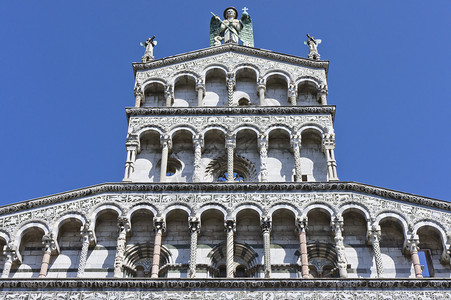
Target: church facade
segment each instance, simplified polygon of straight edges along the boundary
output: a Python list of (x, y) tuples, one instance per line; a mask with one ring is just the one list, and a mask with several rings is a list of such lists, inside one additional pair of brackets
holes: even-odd
[(0, 258), (2, 273), (0, 299), (320, 299), (343, 298), (392, 299), (396, 298), (451, 299), (451, 268), (450, 263), (451, 203), (359, 183), (339, 181), (335, 157), (334, 106), (327, 102), (327, 79), (329, 62), (321, 60), (317, 48), (320, 40), (308, 36), (309, 57), (305, 58), (254, 48), (251, 18), (245, 10), (239, 21), (236, 8), (227, 8), (222, 21), (218, 16), (212, 16), (209, 48), (155, 60), (153, 52), (156, 42), (153, 37), (142, 44), (146, 49), (141, 62), (133, 64), (135, 107), (126, 108), (128, 123), (125, 170), (123, 182), (103, 184), (0, 207), (0, 245), (4, 251)]

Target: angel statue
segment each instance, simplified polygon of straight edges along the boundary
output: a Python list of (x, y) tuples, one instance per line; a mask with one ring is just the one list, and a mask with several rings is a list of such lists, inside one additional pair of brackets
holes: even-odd
[(308, 45), (309, 49), (308, 59), (320, 60), (320, 56), (317, 50), (317, 46), (322, 42), (321, 39), (316, 39), (308, 34), (307, 35), (308, 38), (306, 42), (305, 40), (303, 44)]
[(238, 11), (233, 7), (227, 7), (224, 12), (224, 20), (221, 20), (216, 14), (210, 13), (213, 15), (210, 22), (210, 47), (221, 45), (221, 40), (225, 43), (237, 43), (237, 45), (241, 39), (243, 46), (254, 47), (252, 20), (247, 12), (248, 8), (243, 8), (243, 12), (240, 20), (237, 19)]
[(144, 47), (145, 47), (145, 52), (143, 57), (142, 58), (142, 62), (148, 62), (152, 60), (154, 60), (153, 52), (153, 48), (157, 45), (157, 41), (153, 39), (155, 39), (155, 35), (151, 37), (153, 38), (148, 38), (145, 42), (141, 42), (140, 45)]

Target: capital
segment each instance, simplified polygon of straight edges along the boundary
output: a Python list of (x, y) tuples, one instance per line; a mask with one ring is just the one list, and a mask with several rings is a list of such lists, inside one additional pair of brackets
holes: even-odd
[(298, 217), (296, 220), (296, 225), (297, 229), (299, 232), (306, 231), (308, 227), (308, 218), (305, 216), (301, 217)]
[(407, 241), (407, 248), (410, 253), (418, 251), (420, 242), (419, 243), (419, 239), (418, 235), (414, 234), (413, 233)]
[(290, 138), (290, 142), (292, 147), (295, 148), (295, 149), (300, 147), (301, 145), (301, 143), (302, 139), (300, 135), (291, 135)]
[(129, 232), (131, 228), (130, 225), (129, 219), (125, 216), (119, 216), (117, 222), (119, 232)]
[(164, 149), (165, 147), (169, 148), (172, 148), (172, 141), (170, 136), (166, 134), (162, 136), (161, 135), (160, 140), (161, 145)]
[(199, 232), (200, 230), (200, 219), (196, 217), (190, 217), (189, 220), (189, 226), (190, 232)]
[(261, 229), (263, 233), (266, 232), (270, 232), (271, 230), (271, 220), (269, 216), (265, 216), (261, 218)]
[(45, 234), (42, 238), (42, 243), (44, 246), (46, 252), (59, 252), (59, 251), (56, 239), (55, 240), (55, 235), (52, 233), (47, 233), (49, 234)]
[(166, 225), (164, 219), (160, 217), (154, 217), (153, 222), (154, 231), (159, 231), (157, 230), (165, 231), (166, 229)]
[(236, 146), (236, 139), (235, 135), (230, 135), (226, 137), (225, 142), (225, 147), (228, 148), (235, 148)]
[(164, 90), (165, 96), (166, 98), (171, 97), (172, 97), (173, 93), (173, 90), (172, 85), (166, 85), (165, 88), (165, 92)]
[(193, 138), (193, 143), (194, 149), (199, 148), (197, 147), (203, 148), (204, 146), (204, 140), (203, 136), (199, 134), (200, 135), (195, 135)]
[(235, 220), (229, 219), (224, 222), (225, 230), (228, 232), (237, 230), (236, 229), (236, 224)]

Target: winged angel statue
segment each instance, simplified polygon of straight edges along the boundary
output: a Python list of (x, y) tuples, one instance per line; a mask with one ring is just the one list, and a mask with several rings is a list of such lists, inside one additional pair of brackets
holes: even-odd
[(251, 18), (247, 12), (247, 8), (244, 8), (242, 13), (241, 20), (237, 20), (238, 12), (234, 7), (227, 7), (224, 12), (224, 20), (222, 20), (216, 15), (212, 13), (213, 16), (210, 22), (210, 47), (221, 45), (221, 40), (225, 43), (238, 43), (240, 39), (244, 46), (254, 47), (253, 30)]

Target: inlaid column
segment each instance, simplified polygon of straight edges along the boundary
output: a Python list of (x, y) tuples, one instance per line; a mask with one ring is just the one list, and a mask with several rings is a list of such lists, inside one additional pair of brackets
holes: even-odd
[(165, 223), (163, 219), (161, 218), (154, 218), (154, 229), (155, 233), (154, 250), (152, 262), (151, 277), (152, 278), (158, 278), (158, 276), (160, 265), (161, 248), (163, 231), (165, 230)]
[(226, 238), (226, 277), (229, 278), (233, 278), (234, 276), (234, 233), (236, 228), (235, 227), (235, 221), (233, 220), (226, 220), (225, 222)]
[(202, 107), (203, 105), (203, 100), (205, 93), (206, 90), (205, 85), (202, 80), (203, 79), (199, 79), (201, 78), (197, 79), (195, 88), (197, 92), (197, 97), (198, 101), (197, 105), (198, 107)]
[(200, 220), (196, 217), (191, 217), (189, 220), (189, 228), (191, 236), (190, 245), (190, 253), (189, 268), (188, 277), (190, 278), (194, 278), (196, 277), (197, 255), (197, 244), (198, 236), (200, 229)]
[(295, 83), (293, 82), (291, 82), (289, 86), (288, 92), (289, 94), (289, 99), (290, 103), (292, 106), (296, 106), (297, 105), (296, 101), (297, 97), (297, 87)]
[(42, 242), (44, 246), (44, 255), (43, 255), (39, 277), (40, 278), (46, 277), (48, 270), (48, 268), (52, 251), (55, 251), (57, 248), (56, 239), (55, 241), (53, 233), (48, 234), (44, 235), (42, 239)]
[(326, 135), (324, 136), (323, 137), (323, 150), (326, 156), (327, 161), (328, 181), (337, 181), (339, 180), (337, 176), (337, 166), (334, 154), (335, 142), (333, 135)]
[(416, 235), (412, 234), (410, 239), (407, 242), (408, 247), (411, 255), (412, 262), (414, 269), (416, 279), (417, 278), (423, 278), (421, 264), (419, 258), (418, 252), (419, 248), (418, 246), (419, 244), (419, 240), (418, 235)]
[(134, 90), (135, 102), (135, 107), (140, 107), (143, 105), (144, 101), (144, 94), (141, 86), (139, 83), (135, 86)]
[(230, 72), (231, 73), (227, 73), (227, 79), (226, 79), (228, 95), (228, 106), (233, 106), (233, 96), (236, 82), (235, 79), (235, 74)]
[(127, 234), (130, 230), (130, 225), (128, 219), (122, 216), (118, 218), (118, 222), (117, 224), (118, 228), (118, 232), (117, 245), (114, 266), (114, 278), (119, 278), (123, 277), (123, 268), (122, 268), (124, 260), (124, 256), (126, 247), (126, 242)]
[(317, 95), (318, 99), (318, 100), (321, 104), (322, 105), (327, 105), (327, 95), (328, 91), (327, 90), (327, 86), (325, 85), (321, 85)]
[(164, 91), (166, 103), (166, 107), (170, 107), (172, 106), (173, 94), (173, 90), (171, 85), (167, 85), (165, 88), (165, 93)]
[(381, 255), (380, 246), (381, 230), (379, 225), (373, 225), (371, 230), (369, 234), (371, 245), (372, 243), (374, 258), (375, 258), (376, 268), (378, 278), (383, 278), (384, 274), (382, 259)]
[(306, 233), (308, 221), (307, 217), (298, 218), (296, 224), (299, 235), (300, 245), (301, 270), (302, 279), (303, 278), (310, 278), (309, 269), (308, 255), (307, 246), (307, 240)]
[(139, 146), (139, 142), (135, 136), (131, 136), (126, 140), (127, 157), (125, 165), (125, 172), (123, 180), (124, 182), (128, 182), (132, 180), (130, 178), (134, 171), (134, 165)]
[(337, 263), (339, 271), (340, 277), (343, 278), (347, 278), (347, 262), (345, 254), (345, 248), (344, 246), (342, 233), (343, 229), (343, 224), (344, 224), (342, 216), (336, 216), (332, 222), (331, 223), (332, 230), (333, 230), (335, 234), (334, 238), (335, 242), (335, 246), (337, 255)]
[(5, 245), (3, 253), (6, 257), (5, 256), (3, 271), (1, 277), (2, 278), (8, 278), (10, 273), (11, 268), (14, 261), (18, 259), (15, 248), (12, 244), (7, 244), (9, 245)]
[(234, 170), (234, 151), (236, 146), (236, 142), (235, 137), (233, 134), (232, 136), (228, 136), (225, 141), (225, 145), (227, 152), (227, 181), (230, 182), (234, 182), (234, 174), (233, 176)]
[(170, 136), (166, 135), (164, 135), (164, 136), (160, 138), (160, 140), (162, 148), (162, 154), (160, 167), (160, 182), (166, 182), (167, 166), (169, 150), (172, 146), (172, 142)]
[(200, 182), (202, 181), (201, 168), (201, 162), (202, 148), (204, 144), (204, 141), (202, 136), (198, 135), (193, 138), (194, 154), (194, 164), (193, 162), (194, 167), (193, 178), (193, 182)]
[(261, 222), (261, 228), (263, 237), (264, 251), (264, 270), (265, 278), (270, 278), (271, 276), (271, 269), (270, 248), (270, 237), (271, 225), (271, 221), (269, 217), (262, 217)]
[(267, 136), (262, 134), (263, 135), (260, 135), (258, 139), (258, 143), (260, 158), (260, 180), (263, 182), (267, 182), (268, 180), (267, 158), (268, 139)]
[(257, 93), (259, 97), (260, 106), (262, 106), (265, 104), (265, 100), (266, 86), (264, 78), (259, 78), (257, 81)]
[(94, 233), (90, 227), (90, 222), (86, 222), (81, 231), (82, 239), (82, 246), (77, 274), (77, 277), (83, 277), (85, 271), (87, 259), (88, 254), (89, 246), (94, 239)]
[(296, 136), (291, 136), (291, 144), (293, 151), (295, 163), (296, 182), (301, 182), (302, 180), (301, 161), (300, 151), (301, 143), (301, 136), (295, 135)]

